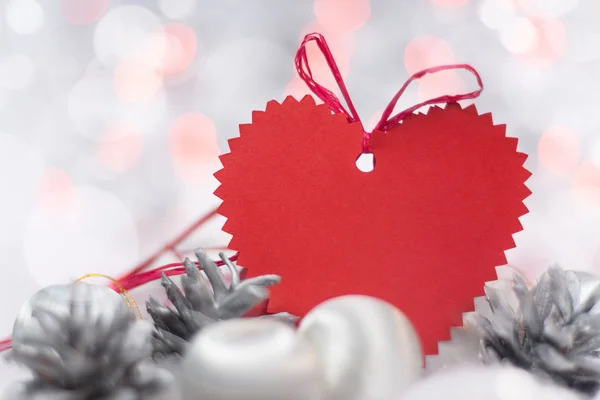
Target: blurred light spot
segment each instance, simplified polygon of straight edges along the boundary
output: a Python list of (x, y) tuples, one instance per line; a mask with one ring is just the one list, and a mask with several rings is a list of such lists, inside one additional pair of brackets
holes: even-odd
[(108, 8), (108, 0), (62, 0), (62, 11), (66, 20), (77, 25), (89, 25), (99, 20)]
[(366, 23), (371, 13), (369, 0), (354, 0), (350, 1), (344, 0), (314, 0), (314, 13), (319, 23), (329, 30), (340, 33), (349, 33), (356, 30)]
[(73, 186), (70, 176), (63, 170), (59, 168), (53, 167), (46, 171), (43, 176), (41, 184), (40, 202), (39, 206), (47, 212), (58, 212), (63, 210), (68, 207), (72, 198)]
[(174, 74), (184, 70), (190, 65), (196, 55), (197, 45), (197, 41), (195, 33), (190, 27), (184, 24), (176, 23), (172, 23), (164, 26), (161, 32), (164, 39), (165, 49), (162, 62), (163, 72), (166, 74)]
[(158, 5), (162, 13), (166, 16), (171, 19), (178, 20), (182, 20), (187, 18), (191, 16), (195, 10), (196, 0), (158, 0)]
[(163, 79), (161, 71), (146, 57), (140, 55), (136, 55), (122, 60), (117, 66), (115, 70), (114, 85), (114, 89), (118, 99), (128, 102), (138, 102), (151, 99), (163, 86)]
[(550, 171), (560, 175), (566, 175), (572, 172), (577, 166), (580, 154), (579, 141), (575, 133), (563, 127), (552, 127), (542, 134), (538, 146), (538, 150), (539, 162), (541, 166)]
[(442, 71), (435, 74), (429, 74), (418, 80), (419, 85), (418, 88), (418, 96), (419, 102), (421, 102), (445, 95), (453, 95), (466, 92), (466, 84), (455, 71)]
[(546, 20), (539, 18), (530, 18), (535, 27), (537, 34), (537, 39), (535, 45), (525, 55), (525, 59), (534, 62), (540, 62), (544, 64), (550, 63), (563, 56), (566, 50), (566, 30), (564, 24), (559, 20)]
[(0, 249), (6, 246), (17, 245), (21, 243), (25, 223), (28, 215), (37, 200), (39, 185), (44, 172), (44, 161), (40, 153), (28, 144), (15, 136), (0, 133), (0, 181), (0, 191), (2, 195), (2, 207), (0, 207), (0, 219), (2, 226), (0, 230)]
[(515, 9), (519, 11), (525, 11), (531, 8), (534, 4), (536, 0), (511, 0)]
[(93, 139), (100, 140), (103, 133), (101, 130), (108, 122), (113, 120), (115, 111), (112, 105), (117, 102), (111, 83), (112, 80), (105, 70), (90, 66), (84, 75), (73, 87), (69, 95), (68, 106), (69, 114), (78, 130), (84, 135)]
[(34, 77), (34, 64), (31, 59), (21, 54), (13, 54), (15, 55), (10, 55), (0, 61), (0, 86), (10, 90), (19, 90), (26, 89), (31, 84)]
[(591, 162), (585, 162), (580, 165), (574, 173), (572, 182), (573, 186), (574, 195), (576, 199), (587, 205), (600, 206), (600, 169)]
[(18, 34), (25, 35), (37, 33), (44, 26), (44, 11), (38, 2), (34, 0), (10, 0), (6, 6), (5, 15), (7, 24), (12, 30)]
[(216, 140), (216, 128), (212, 121), (206, 116), (202, 114), (192, 113), (180, 115), (171, 126), (169, 134), (169, 147), (179, 174), (182, 179), (188, 181), (195, 181), (204, 178), (211, 170), (211, 166), (218, 162), (218, 155), (221, 153)]
[(565, 26), (563, 22), (559, 20), (545, 20), (542, 24), (543, 35), (544, 41), (548, 46), (552, 53), (558, 57), (563, 56), (566, 50), (566, 45), (567, 41), (566, 34), (566, 30)]
[(253, 38), (239, 38), (228, 40), (212, 49), (204, 59), (202, 72), (196, 81), (196, 91), (201, 92), (205, 98), (210, 98), (210, 108), (220, 113), (226, 113), (229, 120), (245, 121), (250, 115), (250, 111), (269, 100), (281, 95), (282, 87), (292, 78), (293, 54), (280, 43), (276, 41)]
[(123, 203), (114, 194), (91, 187), (74, 187), (70, 206), (59, 212), (48, 213), (44, 208), (38, 207), (31, 214), (27, 223), (24, 243), (25, 257), (30, 271), (37, 282), (43, 286), (53, 284), (69, 282), (87, 273), (102, 273), (116, 277), (136, 262), (138, 257), (137, 244), (137, 235), (132, 218)]
[(530, 63), (524, 63), (517, 57), (506, 57), (502, 65), (501, 82), (499, 85), (503, 98), (504, 103), (511, 109), (513, 117), (535, 130), (542, 132), (547, 129), (548, 125), (547, 118), (540, 115), (540, 118), (532, 118), (532, 108), (538, 110), (542, 115), (547, 106), (544, 102), (547, 97), (548, 88), (557, 83), (556, 78), (556, 70), (549, 68), (543, 68), (539, 65)]
[(454, 54), (449, 44), (439, 37), (433, 36), (417, 36), (410, 41), (405, 48), (404, 57), (405, 68), (411, 75), (424, 69), (440, 65), (454, 63)]
[(513, 0), (484, 0), (479, 3), (478, 13), (481, 20), (489, 29), (499, 30), (511, 24), (517, 17), (515, 14), (516, 9)]
[(94, 50), (99, 61), (105, 66), (112, 69), (124, 58), (139, 52), (147, 42), (150, 36), (161, 28), (161, 20), (149, 10), (143, 7), (135, 5), (125, 5), (114, 8), (107, 12), (97, 25), (94, 34)]
[(574, 9), (578, 6), (579, 2), (578, 0), (516, 0), (521, 10), (529, 15), (539, 16), (545, 18), (557, 18), (561, 17)]
[(170, 129), (169, 138), (171, 152), (174, 158), (183, 162), (200, 160), (204, 158), (211, 158), (220, 153), (216, 140), (216, 128), (212, 121), (206, 116), (202, 114), (192, 113), (188, 113), (180, 116), (176, 119)]
[(533, 49), (537, 43), (538, 37), (538, 32), (534, 24), (529, 18), (523, 17), (519, 17), (500, 28), (500, 41), (507, 50), (513, 53), (519, 54), (523, 54)]
[[(124, 85), (123, 90), (120, 94), (140, 101), (119, 101), (115, 88), (116, 78), (105, 69), (92, 62), (81, 79), (74, 86), (69, 94), (68, 105), (69, 114), (79, 132), (89, 138), (101, 141), (104, 137), (104, 130), (107, 125), (117, 121), (127, 124), (140, 131), (146, 133), (154, 132), (156, 125), (161, 122), (166, 109), (166, 95), (163, 89), (157, 90), (151, 98), (143, 99), (148, 89), (141, 88), (136, 92), (136, 85), (145, 79), (136, 80), (130, 85)], [(121, 77), (127, 76), (127, 70), (124, 66), (119, 75)], [(142, 67), (145, 71), (150, 65)], [(152, 78), (148, 82), (153, 83)]]
[(430, 0), (434, 5), (445, 8), (458, 8), (463, 6), (469, 3), (469, 0)]
[(109, 169), (118, 172), (124, 172), (136, 163), (140, 156), (142, 151), (142, 134), (136, 129), (130, 126), (123, 124), (116, 124), (108, 127), (105, 131), (102, 140), (99, 144), (98, 151), (98, 156), (100, 163)]

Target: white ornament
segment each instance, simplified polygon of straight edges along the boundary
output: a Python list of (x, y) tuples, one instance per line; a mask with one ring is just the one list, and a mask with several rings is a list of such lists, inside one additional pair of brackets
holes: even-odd
[(430, 377), (416, 384), (403, 394), (391, 400), (509, 400), (575, 400), (582, 399), (574, 392), (558, 387), (551, 383), (542, 382), (526, 371), (508, 366), (499, 366), (491, 367), (475, 366), (458, 368), (435, 374)]
[(272, 319), (256, 318), (254, 319), (238, 319), (223, 321), (204, 328), (190, 343), (181, 366), (181, 387), (184, 400), (319, 400), (323, 399), (323, 384), (318, 365), (318, 359), (313, 347), (305, 340), (298, 337), (294, 329), (286, 324)]
[(334, 400), (380, 400), (391, 399), (404, 390), (421, 376), (423, 355), (417, 334), (407, 317), (396, 308), (388, 303), (372, 297), (356, 295), (348, 295), (328, 300), (310, 311), (300, 323), (299, 334), (314, 344), (320, 357), (327, 386), (329, 399)]

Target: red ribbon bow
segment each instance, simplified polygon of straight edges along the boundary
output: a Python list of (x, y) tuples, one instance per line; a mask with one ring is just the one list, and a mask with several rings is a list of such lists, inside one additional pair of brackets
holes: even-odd
[[(408, 79), (388, 104), (374, 130), (383, 131), (388, 131), (419, 108), (429, 105), (456, 102), (461, 100), (474, 99), (480, 95), (483, 89), (482, 79), (477, 71), (471, 66), (467, 64), (453, 64), (433, 67), (425, 69), (414, 74)], [(324, 37), (318, 33), (312, 33), (305, 36), (296, 55), (295, 60), (296, 69), (299, 76), (314, 94), (330, 107), (333, 113), (343, 113), (349, 122), (362, 122), (355, 108), (338, 67)], [(441, 71), (464, 69), (475, 76), (479, 89), (465, 94), (449, 95), (443, 95), (417, 104), (392, 116), (393, 111), (398, 101), (410, 84), (428, 74), (433, 74)], [(308, 61), (306, 46), (311, 41), (315, 42), (324, 56), (345, 101), (348, 106), (349, 111), (343, 106), (340, 100), (334, 93), (318, 83), (314, 79)], [(365, 131), (363, 137), (363, 153), (372, 153), (369, 141), (372, 134)]]

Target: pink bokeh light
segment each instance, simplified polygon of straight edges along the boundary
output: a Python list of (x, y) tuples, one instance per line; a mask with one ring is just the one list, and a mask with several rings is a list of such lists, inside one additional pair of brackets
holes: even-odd
[(99, 20), (108, 9), (108, 0), (62, 0), (62, 11), (65, 18), (70, 22), (77, 25), (89, 25)]
[(57, 167), (51, 167), (43, 175), (40, 187), (40, 195), (39, 202), (43, 210), (49, 213), (61, 212), (63, 210), (69, 207), (72, 198), (73, 186), (71, 178), (66, 171)]
[(538, 157), (540, 166), (551, 172), (560, 176), (564, 176), (573, 172), (577, 167), (580, 155), (580, 146), (578, 136), (570, 130), (564, 127), (554, 126), (545, 131), (542, 135), (538, 143)]
[(358, 29), (366, 23), (370, 16), (371, 11), (369, 0), (314, 0), (314, 13), (317, 19), (322, 26), (331, 31), (338, 33), (349, 33)]
[(469, 3), (469, 0), (430, 0), (430, 2), (436, 6), (444, 8), (459, 8), (464, 6)]
[(409, 74), (413, 74), (424, 69), (440, 65), (451, 64), (455, 63), (455, 58), (454, 53), (450, 45), (442, 38), (435, 36), (417, 36), (410, 40), (405, 49), (404, 58), (405, 68)]
[(596, 207), (600, 207), (600, 168), (599, 168), (591, 162), (584, 162), (578, 167), (573, 176), (572, 186), (575, 199), (586, 205)]
[(187, 25), (180, 23), (171, 23), (164, 26), (161, 32), (165, 39), (165, 53), (163, 59), (163, 72), (167, 75), (178, 73), (186, 69), (192, 62), (196, 56), (197, 46), (197, 40), (195, 32)]
[(124, 172), (133, 166), (137, 161), (142, 153), (143, 141), (142, 134), (135, 128), (126, 124), (113, 124), (106, 128), (102, 136), (102, 140), (99, 144), (97, 151), (97, 156), (101, 164), (107, 168), (116, 172)]
[(217, 133), (216, 128), (213, 122), (208, 116), (198, 113), (187, 113), (178, 117), (171, 126), (168, 138), (170, 151), (178, 174), (181, 179), (187, 182), (197, 182), (205, 179), (211, 176), (210, 170), (214, 165), (218, 163), (218, 157), (221, 153), (217, 143)]

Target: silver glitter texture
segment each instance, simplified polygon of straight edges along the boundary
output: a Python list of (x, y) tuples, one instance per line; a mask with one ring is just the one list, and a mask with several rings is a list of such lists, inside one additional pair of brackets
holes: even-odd
[[(168, 299), (173, 303), (175, 309), (162, 305), (152, 298), (146, 304), (148, 312), (153, 319), (156, 329), (153, 335), (154, 356), (183, 355), (188, 344), (195, 334), (208, 325), (221, 320), (240, 318), (269, 297), (268, 287), (279, 283), (281, 279), (278, 275), (265, 275), (241, 281), (238, 269), (222, 252), (219, 256), (231, 273), (231, 284), (228, 284), (216, 263), (201, 249), (195, 253), (204, 275), (191, 260), (185, 258), (186, 275), (182, 276), (183, 293), (172, 280), (163, 273), (162, 284), (166, 291)], [(297, 318), (287, 313), (279, 313), (258, 318), (275, 318), (291, 324), (295, 323)]]
[(551, 267), (539, 280), (536, 286), (530, 290), (522, 276), (516, 275), (511, 283), (503, 288), (489, 286), (485, 287), (486, 297), (492, 310), (492, 318), (489, 319), (478, 313), (471, 314), (468, 319), (468, 325), (475, 328), (481, 339), (481, 356), (484, 362), (489, 363), (500, 361), (509, 363), (530, 371), (536, 375), (551, 379), (561, 385), (592, 395), (598, 391), (600, 382), (600, 314), (597, 306), (600, 300), (600, 285), (598, 280), (586, 274), (572, 271), (564, 271), (557, 267)]
[(13, 386), (5, 398), (17, 400), (43, 399), (114, 400), (119, 399), (136, 400), (155, 395), (170, 384), (173, 378), (169, 373), (155, 366), (151, 359), (151, 325), (139, 320), (121, 297), (111, 289), (103, 286), (82, 283), (62, 286), (52, 286), (42, 290), (24, 307), (15, 324), (13, 331), (13, 343), (12, 358), (34, 372), (34, 380)]

